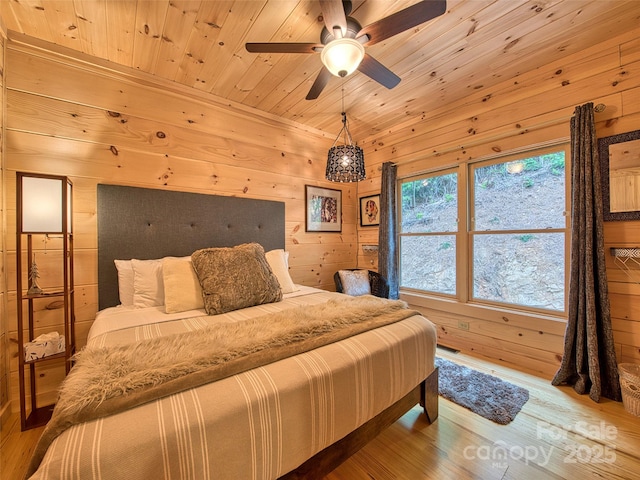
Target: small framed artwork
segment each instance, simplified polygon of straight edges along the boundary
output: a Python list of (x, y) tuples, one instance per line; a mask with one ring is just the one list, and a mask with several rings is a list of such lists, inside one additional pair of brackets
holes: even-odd
[(380, 194), (360, 198), (360, 226), (379, 226), (380, 222)]
[(306, 231), (311, 232), (341, 232), (342, 228), (342, 202), (341, 204), (342, 191), (333, 189), (315, 187), (315, 186), (306, 185), (305, 197), (306, 207)]

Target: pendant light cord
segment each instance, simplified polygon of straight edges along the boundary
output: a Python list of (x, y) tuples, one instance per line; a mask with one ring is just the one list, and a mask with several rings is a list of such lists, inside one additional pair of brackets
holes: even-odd
[(344, 101), (344, 79), (342, 80), (341, 95), (341, 103), (342, 109), (341, 113), (343, 126), (336, 137), (333, 143), (331, 148), (335, 147), (336, 144), (341, 135), (343, 135), (343, 141), (344, 145), (353, 146), (353, 141), (351, 135), (348, 129), (347, 120)]
[(343, 141), (346, 146), (347, 143), (347, 136), (348, 132), (347, 125), (346, 114), (344, 100), (344, 78), (343, 76), (341, 83), (341, 111), (343, 127), (342, 131), (344, 132), (344, 139)]

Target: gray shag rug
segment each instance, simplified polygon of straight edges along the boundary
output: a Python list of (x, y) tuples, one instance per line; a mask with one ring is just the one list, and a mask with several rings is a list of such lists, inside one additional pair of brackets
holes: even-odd
[(436, 357), (436, 364), (439, 368), (439, 394), (444, 397), (488, 419), (500, 424), (505, 425), (511, 422), (529, 398), (528, 390), (495, 377), (469, 368), (439, 357)]

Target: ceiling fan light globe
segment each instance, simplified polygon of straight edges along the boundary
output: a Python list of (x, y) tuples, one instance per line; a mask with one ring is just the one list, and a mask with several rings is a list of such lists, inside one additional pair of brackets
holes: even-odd
[(335, 76), (343, 77), (351, 74), (357, 69), (364, 57), (365, 52), (362, 44), (356, 40), (351, 38), (340, 38), (332, 41), (325, 45), (321, 53), (321, 59), (326, 68)]

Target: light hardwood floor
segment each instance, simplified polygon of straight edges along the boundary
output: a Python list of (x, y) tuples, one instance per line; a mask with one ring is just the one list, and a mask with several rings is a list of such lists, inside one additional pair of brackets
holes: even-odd
[(438, 355), (517, 384), (530, 390), (530, 398), (513, 422), (505, 426), (493, 423), (441, 397), (439, 404), (439, 419), (432, 425), (428, 425), (418, 406), (413, 409), (328, 476), (326, 480), (367, 479), (483, 479), (577, 479), (581, 478), (640, 479), (640, 418), (626, 412), (622, 404), (604, 399), (598, 403), (575, 393), (571, 387), (553, 387), (548, 379), (529, 371), (512, 368), (477, 357), (438, 349)]
[[(394, 479), (483, 479), (574, 479), (579, 478), (640, 479), (640, 418), (626, 412), (622, 404), (607, 400), (595, 404), (586, 396), (577, 395), (570, 387), (552, 387), (549, 380), (524, 369), (516, 369), (478, 357), (439, 349), (438, 355), (512, 382), (528, 389), (531, 397), (512, 423), (505, 426), (496, 424), (441, 398), (439, 419), (429, 426), (417, 406), (328, 476), (325, 480)], [(20, 433), (18, 417), (14, 417), (12, 424), (2, 432), (0, 478), (5, 479), (20, 479), (41, 429)]]

